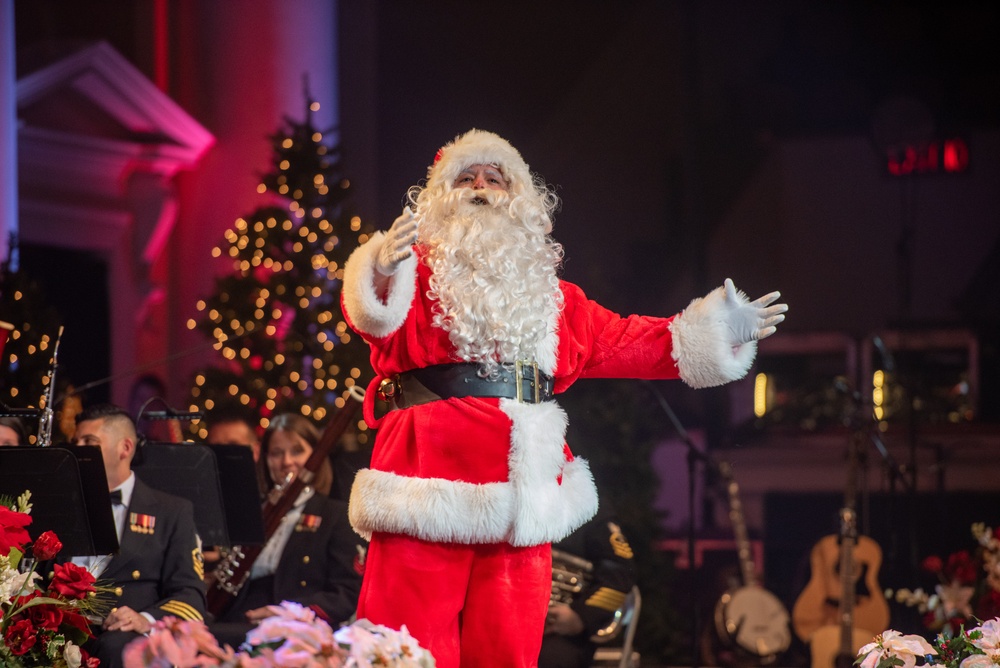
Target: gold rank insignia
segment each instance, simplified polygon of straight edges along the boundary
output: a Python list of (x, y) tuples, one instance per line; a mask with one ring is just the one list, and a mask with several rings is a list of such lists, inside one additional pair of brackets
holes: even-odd
[(193, 569), (200, 579), (204, 580), (204, 557), (199, 545), (192, 550), (192, 557)]
[(129, 526), (130, 530), (137, 533), (150, 535), (154, 533), (156, 520), (155, 516), (138, 513), (130, 513), (129, 518)]
[(322, 517), (318, 515), (303, 514), (295, 528), (296, 532), (316, 532), (321, 524), (322, 520)]
[(615, 522), (609, 522), (608, 527), (610, 534), (609, 540), (614, 554), (620, 558), (629, 559), (633, 559), (633, 551), (621, 531), (620, 527)]

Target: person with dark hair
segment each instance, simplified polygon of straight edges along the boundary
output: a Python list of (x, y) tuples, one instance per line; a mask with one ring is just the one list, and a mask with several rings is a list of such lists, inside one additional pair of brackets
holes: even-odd
[(100, 659), (102, 667), (122, 666), (121, 652), (128, 642), (149, 631), (154, 621), (169, 615), (188, 620), (202, 620), (205, 612), (204, 567), (194, 520), (194, 511), (190, 501), (155, 490), (139, 480), (130, 467), (136, 453), (138, 438), (132, 418), (124, 409), (111, 405), (99, 405), (85, 410), (76, 417), (76, 431), (71, 443), (77, 446), (96, 446), (100, 448), (105, 467), (120, 548), (118, 554), (101, 557), (75, 557), (73, 561), (90, 569), (98, 579), (111, 581), (115, 586), (113, 608), (100, 626), (95, 628), (96, 637), (88, 649)]
[(241, 405), (225, 405), (211, 411), (206, 415), (207, 427), (207, 435), (205, 441), (211, 444), (220, 444), (245, 445), (252, 449), (254, 461), (258, 461), (260, 454), (260, 439), (257, 432), (258, 422), (251, 410)]
[(29, 441), (27, 430), (22, 420), (17, 417), (0, 417), (0, 446), (10, 446), (27, 445)]
[[(253, 563), (249, 578), (231, 605), (210, 628), (220, 641), (237, 646), (251, 627), (270, 615), (267, 607), (288, 600), (313, 608), (334, 626), (349, 620), (356, 610), (364, 558), (364, 543), (351, 529), (348, 519), (346, 502), (329, 498), (317, 488), (306, 486)], [(270, 489), (298, 476), (318, 443), (320, 434), (309, 418), (295, 414), (282, 414), (273, 418), (263, 436), (258, 464)], [(329, 489), (332, 478), (328, 459), (324, 460), (315, 481)]]

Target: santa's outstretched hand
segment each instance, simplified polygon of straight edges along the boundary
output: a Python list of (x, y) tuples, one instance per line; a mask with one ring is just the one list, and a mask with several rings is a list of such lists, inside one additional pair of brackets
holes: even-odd
[(406, 208), (400, 216), (396, 218), (392, 225), (385, 235), (384, 241), (375, 260), (375, 269), (384, 276), (392, 276), (397, 270), (401, 262), (413, 254), (412, 245), (416, 243), (418, 230), (418, 219), (410, 208)]
[(785, 319), (784, 313), (789, 309), (786, 303), (773, 304), (780, 296), (779, 291), (772, 292), (751, 302), (747, 302), (742, 292), (738, 292), (732, 280), (728, 278), (725, 281), (724, 317), (732, 336), (731, 342), (734, 346), (763, 339), (776, 332), (776, 326)]

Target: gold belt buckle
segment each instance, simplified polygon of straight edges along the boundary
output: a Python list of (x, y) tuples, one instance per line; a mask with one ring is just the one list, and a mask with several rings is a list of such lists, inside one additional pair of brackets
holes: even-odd
[(522, 384), (524, 377), (524, 367), (530, 367), (533, 372), (534, 404), (540, 403), (540, 380), (538, 366), (536, 362), (531, 362), (519, 360), (515, 362), (516, 399), (520, 403), (524, 403)]

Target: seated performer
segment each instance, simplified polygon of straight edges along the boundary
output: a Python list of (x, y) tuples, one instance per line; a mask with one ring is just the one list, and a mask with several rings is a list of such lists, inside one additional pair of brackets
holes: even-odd
[(27, 431), (23, 422), (19, 417), (0, 417), (0, 446), (10, 446), (27, 445), (29, 441)]
[(74, 562), (87, 567), (101, 580), (110, 580), (116, 588), (114, 606), (100, 627), (93, 628), (97, 638), (86, 648), (107, 668), (122, 666), (121, 652), (127, 643), (150, 630), (154, 621), (169, 615), (188, 620), (202, 620), (205, 610), (202, 555), (196, 531), (192, 504), (187, 500), (152, 489), (137, 478), (130, 468), (138, 440), (133, 421), (126, 411), (116, 406), (100, 404), (78, 414), (74, 445), (99, 445), (103, 457), (120, 547), (119, 554), (99, 557), (74, 557)]
[(589, 562), (592, 569), (588, 574), (580, 573), (584, 583), (582, 588), (569, 602), (557, 600), (555, 583), (547, 617), (538, 668), (589, 668), (597, 647), (590, 638), (610, 624), (635, 582), (632, 550), (623, 534), (615, 516), (606, 502), (602, 501), (597, 515), (563, 540), (553, 544), (553, 578), (556, 579), (555, 569), (566, 568), (573, 574), (574, 565), (568, 561), (561, 562), (559, 556), (564, 554)]
[[(352, 617), (356, 609), (361, 580), (363, 542), (353, 531), (348, 522), (346, 502), (329, 498), (310, 487), (306, 487), (283, 519), (279, 528), (269, 539), (253, 565), (249, 579), (230, 606), (210, 628), (220, 641), (237, 647), (254, 624), (270, 615), (266, 607), (286, 600), (312, 607), (326, 617), (334, 628)], [(262, 439), (259, 466), (269, 486), (273, 487), (289, 475), (298, 476), (319, 440), (319, 432), (309, 419), (297, 414), (281, 414), (272, 420)]]
[(234, 445), (243, 445), (251, 448), (255, 463), (260, 457), (260, 440), (257, 435), (255, 419), (251, 410), (241, 406), (226, 406), (211, 411), (207, 416), (208, 424), (206, 442), (211, 444)]

